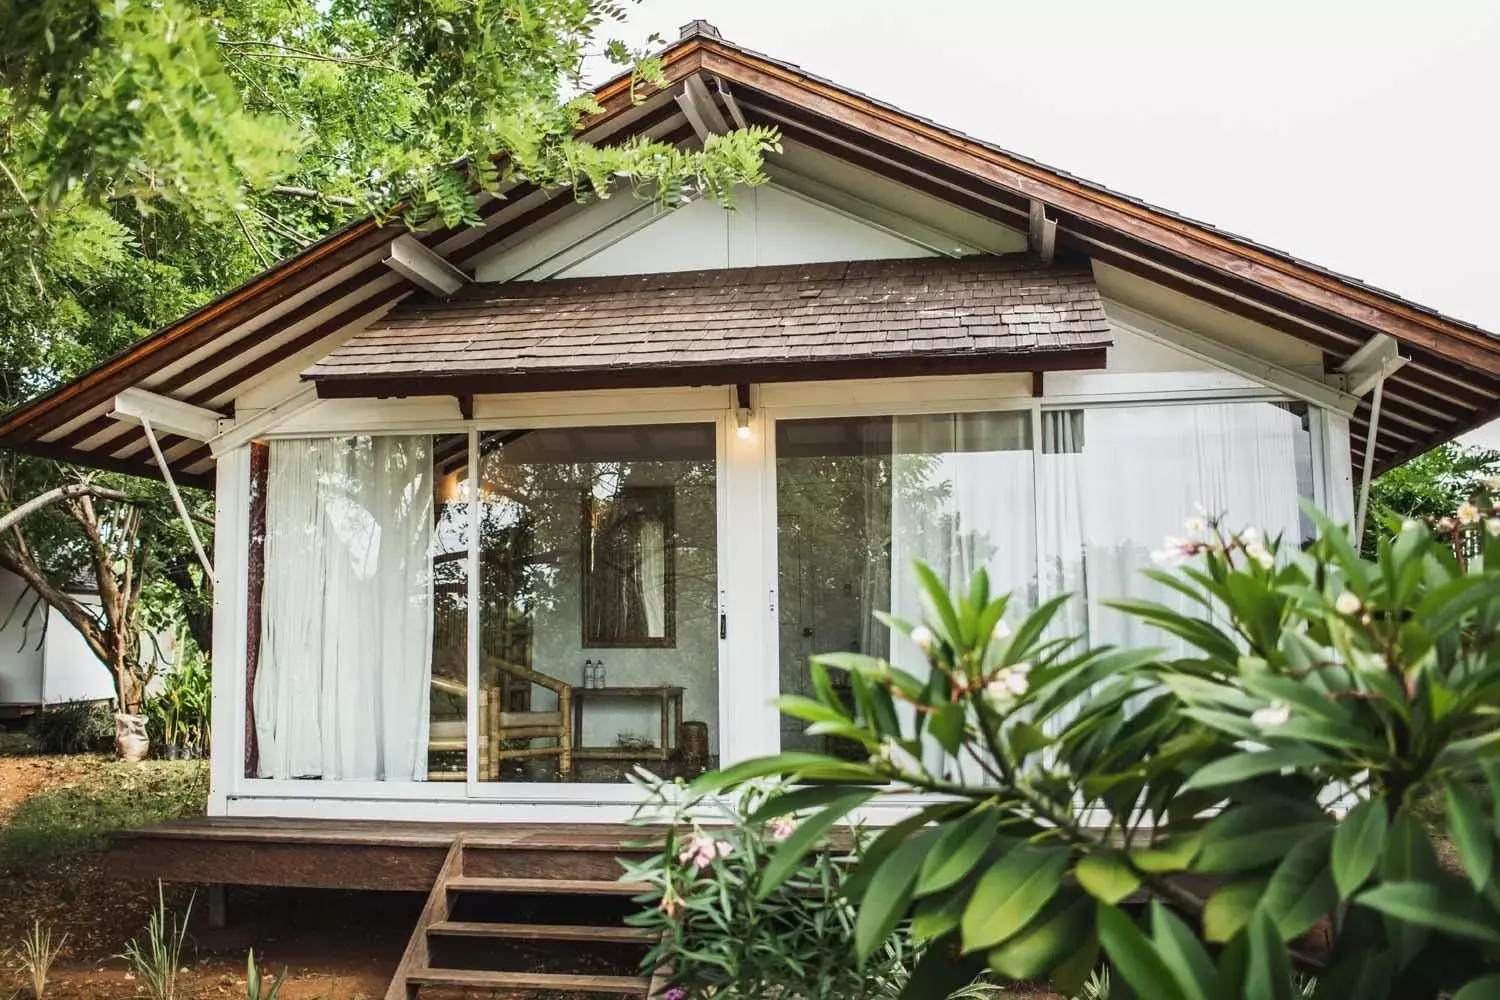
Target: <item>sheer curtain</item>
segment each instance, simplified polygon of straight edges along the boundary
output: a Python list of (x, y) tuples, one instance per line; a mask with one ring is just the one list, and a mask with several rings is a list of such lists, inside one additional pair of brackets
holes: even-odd
[(1044, 598), (1067, 591), (1076, 595), (1055, 624), (1056, 631), (1086, 635), (1092, 645), (1149, 645), (1180, 649), (1179, 642), (1140, 621), (1101, 606), (1105, 598), (1127, 596), (1150, 599), (1185, 610), (1186, 598), (1142, 576), (1166, 537), (1184, 535), (1184, 523), (1200, 506), (1234, 532), (1252, 526), (1295, 547), (1301, 540), (1299, 494), (1311, 491), (1310, 455), (1303, 415), (1288, 406), (1270, 403), (1213, 403), (1160, 406), (1123, 406), (1043, 413), (1043, 450), (1038, 463), (1040, 511), (1039, 539)]
[[(926, 415), (894, 418), (892, 467), (890, 609), (913, 622), (922, 620), (921, 588), (911, 568), (916, 559), (928, 564), (950, 591), (966, 592), (971, 575), (982, 566), (989, 574), (993, 594), (1012, 592), (1007, 618), (1016, 622), (1033, 607), (1036, 582), (1033, 469), (1029, 412)], [(893, 641), (890, 661), (922, 678), (929, 669), (924, 656), (906, 639)], [(922, 753), (928, 768), (942, 769), (946, 757), (939, 745), (930, 740)], [(966, 760), (949, 764), (968, 779), (983, 780), (975, 764)]]
[(646, 621), (646, 635), (657, 639), (666, 635), (665, 547), (664, 527), (661, 521), (654, 518), (644, 518), (639, 523), (637, 538), (637, 564), (640, 598)]
[(339, 780), (420, 780), (426, 776), (433, 618), (432, 538), (434, 521), (431, 440), (426, 437), (395, 436), (279, 441), (270, 444), (266, 525), (266, 573), (262, 599), (261, 659), (254, 692), (261, 777)]

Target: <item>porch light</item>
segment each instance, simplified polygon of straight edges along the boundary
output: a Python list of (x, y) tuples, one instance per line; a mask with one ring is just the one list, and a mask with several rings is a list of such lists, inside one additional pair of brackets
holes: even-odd
[(735, 385), (735, 392), (737, 407), (736, 415), (737, 425), (736, 435), (742, 440), (749, 440), (752, 435), (750, 424), (751, 409), (750, 387), (746, 382)]

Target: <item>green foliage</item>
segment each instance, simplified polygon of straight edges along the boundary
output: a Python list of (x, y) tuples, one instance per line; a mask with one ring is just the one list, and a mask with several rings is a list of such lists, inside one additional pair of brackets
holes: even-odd
[(280, 979), (275, 979), (269, 986), (264, 982), (255, 961), (253, 949), (248, 953), (247, 964), (246, 995), (248, 1000), (277, 1000), (282, 986), (285, 980), (285, 971)]
[[(632, 780), (649, 793), (642, 816), (672, 823), (661, 851), (644, 862), (626, 864), (625, 879), (647, 883), (652, 888), (640, 901), (647, 907), (627, 922), (662, 935), (641, 964), (647, 972), (668, 964), (680, 998), (774, 996), (823, 1000), (864, 997), (872, 980), (897, 976), (905, 952), (898, 940), (884, 940), (880, 959), (863, 967), (848, 947), (856, 932), (856, 911), (842, 895), (859, 854), (832, 850), (824, 827), (760, 818), (758, 810), (773, 790), (750, 786), (735, 802), (712, 805), (685, 786), (642, 775)], [(703, 827), (700, 807), (713, 808), (712, 826)], [(790, 866), (777, 862), (792, 857)]]
[(37, 794), (19, 805), (0, 829), (0, 869), (8, 870), (37, 865), (50, 859), (103, 849), (109, 833), (191, 815), (201, 815), (206, 805), (208, 769), (203, 762), (168, 763), (152, 761), (136, 765), (100, 759), (98, 773), (89, 780)]
[(211, 714), (212, 678), (207, 660), (200, 654), (184, 656), (178, 665), (164, 676), (160, 692), (147, 700), (145, 709), (148, 720), (148, 732), (154, 746), (187, 751), (196, 756), (206, 755), (211, 745)]
[[(924, 589), (924, 623), (890, 620), (929, 660), (923, 676), (876, 658), (842, 653), (813, 658), (815, 698), (783, 699), (782, 711), (868, 748), (865, 764), (804, 753), (751, 762), (698, 780), (697, 794), (730, 788), (749, 778), (776, 774), (792, 782), (757, 811), (758, 819), (815, 813), (825, 828), (839, 822), (877, 784), (939, 796), (939, 804), (875, 840), (848, 881), (861, 924), (878, 931), (855, 944), (862, 960), (878, 952), (880, 933), (913, 927), (931, 952), (983, 961), (1002, 980), (1049, 976), (1058, 992), (1076, 993), (1101, 961), (1132, 995), (1173, 1000), (1230, 1000), (1289, 997), (1436, 998), (1500, 971), (1500, 882), (1494, 877), (1496, 826), (1473, 787), (1500, 787), (1500, 548), (1480, 515), (1489, 497), (1458, 519), (1474, 556), (1461, 563), (1449, 539), (1414, 521), (1362, 560), (1343, 531), (1312, 511), (1321, 535), (1304, 552), (1214, 523), (1177, 548), (1187, 565), (1151, 575), (1191, 599), (1192, 615), (1145, 601), (1112, 602), (1190, 647), (1180, 658), (1154, 650), (1084, 649), (1052, 628), (1058, 601), (1039, 606), (1013, 633), (1000, 624), (1007, 598), (992, 598), (982, 571), (965, 594), (948, 594), (927, 567), (915, 567)], [(1443, 801), (1463, 874), (1444, 872), (1416, 809), (1435, 796)], [(920, 963), (902, 996), (941, 995), (946, 968)], [(1323, 922), (1333, 942), (1326, 955), (1309, 955), (1295, 942)], [(847, 673), (855, 709), (835, 695), (829, 671)], [(1120, 907), (1131, 896), (1150, 904), (1139, 921)], [(1205, 875), (1219, 884), (1206, 902), (1193, 891)]]
[(1435, 521), (1452, 516), (1462, 503), (1487, 490), (1489, 482), (1500, 473), (1500, 452), (1465, 446), (1449, 442), (1386, 472), (1371, 482), (1370, 510), (1361, 552), (1373, 559), (1379, 538), (1408, 519)]
[(192, 906), (192, 899), (181, 916), (167, 910), (163, 886), (158, 882), (158, 906), (152, 912), (147, 927), (138, 937), (127, 944), (125, 952), (120, 957), (128, 962), (135, 976), (143, 1000), (180, 1000), (183, 994), (177, 978), (183, 969), (182, 957)]
[(71, 702), (48, 707), (37, 716), (33, 727), (40, 753), (66, 755), (101, 752), (111, 744), (114, 736), (113, 710), (109, 705), (95, 702)]

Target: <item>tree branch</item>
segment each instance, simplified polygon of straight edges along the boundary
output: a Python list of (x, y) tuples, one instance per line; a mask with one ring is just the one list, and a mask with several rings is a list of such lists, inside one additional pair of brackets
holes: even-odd
[(357, 207), (356, 199), (350, 197), (326, 194), (310, 188), (286, 185), (278, 185), (267, 189), (267, 193), (277, 195), (302, 198), (312, 200), (325, 201), (332, 204), (350, 207)]
[(89, 482), (67, 484), (52, 489), (20, 504), (8, 513), (0, 516), (0, 533), (8, 530), (17, 525), (28, 516), (54, 503), (83, 496), (88, 496), (121, 502), (135, 502), (133, 498), (120, 491), (97, 486)]

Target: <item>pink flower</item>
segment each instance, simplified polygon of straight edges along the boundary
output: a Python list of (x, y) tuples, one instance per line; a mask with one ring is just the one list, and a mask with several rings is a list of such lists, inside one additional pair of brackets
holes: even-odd
[(711, 837), (701, 834), (694, 837), (687, 847), (679, 854), (679, 862), (690, 863), (700, 871), (710, 866), (716, 859), (729, 856), (733, 850), (732, 845), (726, 841), (717, 840)]
[(772, 821), (769, 826), (769, 833), (772, 840), (780, 842), (785, 840), (797, 829), (794, 821), (786, 817), (781, 817)]
[(660, 1000), (685, 1000), (687, 994), (685, 990), (679, 987), (672, 987), (660, 994)]

